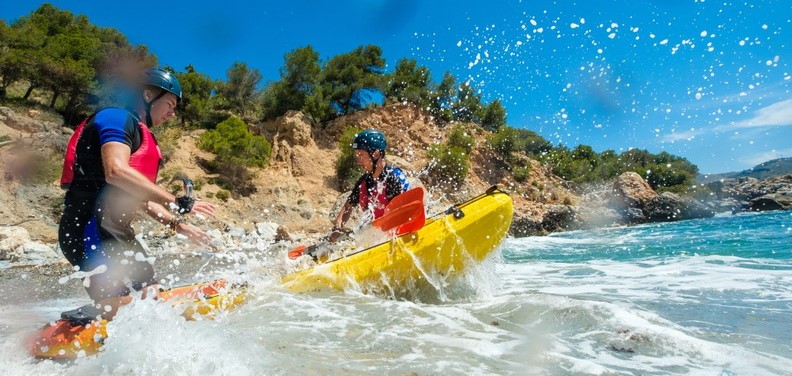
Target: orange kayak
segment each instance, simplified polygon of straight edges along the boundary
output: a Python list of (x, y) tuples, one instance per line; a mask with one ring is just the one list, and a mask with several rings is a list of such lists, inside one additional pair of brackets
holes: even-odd
[[(80, 321), (63, 318), (53, 323), (44, 325), (30, 339), (28, 343), (29, 350), (32, 355), (39, 358), (58, 359), (73, 359), (98, 353), (107, 336), (107, 320), (92, 320)], [(183, 316), (188, 320), (192, 320), (197, 316), (211, 318), (218, 312), (230, 310), (245, 300), (244, 286), (232, 285), (223, 279), (175, 288), (158, 293), (158, 299), (168, 302), (178, 307), (184, 307)]]

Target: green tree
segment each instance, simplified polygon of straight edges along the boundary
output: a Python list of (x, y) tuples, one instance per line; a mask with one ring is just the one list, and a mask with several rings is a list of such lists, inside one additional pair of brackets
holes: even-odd
[(359, 47), (350, 52), (333, 57), (325, 64), (322, 74), (323, 93), (332, 106), (339, 114), (346, 115), (361, 109), (372, 97), (372, 92), (382, 92), (382, 79), (385, 63), (380, 47), (371, 45)]
[(329, 100), (325, 98), (324, 90), (321, 86), (317, 86), (311, 94), (306, 99), (303, 109), (306, 115), (316, 123), (323, 122), (329, 120), (334, 116), (335, 112)]
[(233, 116), (217, 125), (215, 129), (208, 131), (201, 135), (198, 146), (203, 149), (215, 153), (220, 161), (229, 162), (254, 167), (266, 167), (269, 161), (271, 146), (267, 139), (261, 136), (257, 136), (250, 133), (245, 123), (239, 118)]
[(176, 72), (175, 74), (181, 85), (183, 93), (183, 100), (179, 103), (177, 114), (180, 118), (183, 126), (188, 123), (193, 124), (201, 124), (208, 118), (211, 111), (211, 101), (213, 92), (216, 86), (216, 82), (206, 75), (195, 70), (194, 66), (188, 65), (183, 73)]
[(454, 119), (458, 121), (465, 122), (481, 123), (480, 115), (482, 109), (481, 98), (475, 91), (468, 81), (457, 88), (457, 99), (452, 106), (452, 111), (454, 115)]
[(459, 187), (464, 181), (468, 174), (470, 166), (470, 156), (464, 149), (457, 147), (445, 144), (431, 146), (428, 151), (430, 162), (428, 170), (430, 178), (437, 183), (444, 184), (448, 184), (453, 187)]
[(85, 15), (74, 16), (49, 4), (44, 4), (28, 16), (17, 19), (9, 28), (10, 32), (0, 32), (7, 37), (0, 44), (4, 50), (0, 57), (0, 71), (5, 87), (16, 81), (25, 80), (30, 84), (23, 98), (27, 101), (34, 89), (43, 89), (51, 93), (49, 105), (55, 107), (66, 100), (62, 112), (68, 121), (84, 106), (88, 104), (90, 97), (101, 98), (106, 85), (104, 77), (124, 77), (118, 70), (132, 66), (132, 62), (156, 62), (156, 58), (148, 53), (145, 47), (131, 47), (124, 36), (114, 29), (100, 28), (91, 24)]
[(404, 58), (399, 60), (395, 68), (394, 72), (387, 76), (387, 86), (385, 90), (385, 97), (388, 102), (407, 102), (412, 103), (423, 109), (428, 109), (430, 102), (430, 73), (428, 68), (422, 66), (418, 66), (416, 60)]
[(42, 67), (47, 62), (48, 58), (43, 49), (47, 36), (43, 28), (36, 25), (31, 21), (31, 16), (20, 18), (10, 25), (10, 31), (8, 37), (8, 53), (0, 56), (0, 62), (4, 77), (4, 84), (22, 80), (28, 81), (29, 87), (23, 98), (27, 100), (34, 89), (42, 85), (43, 80)]
[(252, 68), (248, 68), (247, 64), (242, 62), (234, 62), (231, 67), (227, 70), (227, 81), (218, 86), (218, 94), (223, 98), (226, 109), (231, 110), (243, 117), (254, 112), (258, 85), (260, 84), (263, 75), (256, 69)]
[(469, 135), (465, 129), (462, 125), (459, 124), (454, 126), (449, 134), (447, 144), (452, 147), (457, 147), (464, 151), (465, 153), (470, 154), (475, 146), (475, 141), (473, 136)]
[(495, 132), (487, 137), (487, 142), (490, 147), (507, 162), (511, 162), (513, 158), (513, 153), (518, 150), (518, 144), (517, 129), (510, 127), (501, 127)]
[(8, 47), (11, 40), (11, 29), (7, 23), (4, 20), (0, 19), (0, 51), (6, 51), (7, 46)]
[(96, 72), (93, 67), (98, 57), (97, 52), (101, 43), (99, 39), (88, 34), (83, 28), (76, 26), (85, 23), (84, 15), (80, 17), (81, 22), (74, 26), (48, 38), (44, 48), (47, 59), (39, 65), (43, 75), (43, 86), (53, 93), (49, 107), (54, 108), (59, 96), (65, 92), (69, 94), (69, 102), (73, 101), (90, 93)]
[(544, 138), (531, 130), (517, 128), (515, 130), (518, 141), (517, 144), (518, 149), (523, 151), (527, 154), (538, 158), (548, 152), (552, 149), (552, 144)]
[(305, 110), (310, 97), (312, 113), (322, 119), (327, 115), (317, 109), (317, 100), (325, 101), (324, 96), (320, 91), (318, 85), (321, 72), (321, 67), (318, 53), (310, 45), (290, 51), (284, 57), (284, 66), (280, 68), (281, 79), (268, 85), (264, 92), (262, 117), (266, 120), (281, 116), (290, 110)]
[(339, 140), (339, 146), (341, 153), (335, 164), (336, 172), (341, 190), (344, 191), (351, 189), (354, 184), (363, 171), (359, 168), (355, 162), (355, 152), (351, 146), (355, 136), (361, 129), (351, 126), (346, 126)]
[(30, 67), (28, 50), (32, 50), (37, 43), (30, 39), (25, 38), (19, 27), (12, 27), (7, 25), (4, 21), (0, 20), (0, 76), (2, 76), (2, 81), (0, 81), (0, 97), (5, 97), (7, 89), (10, 85), (28, 76), (28, 71)]
[(506, 125), (506, 111), (498, 99), (493, 101), (483, 109), (481, 117), (481, 124), (484, 129), (491, 131), (495, 131)]
[(456, 78), (449, 72), (445, 72), (441, 81), (435, 88), (431, 94), (430, 105), (430, 112), (437, 122), (444, 123), (449, 122), (453, 120), (452, 106), (454, 99), (454, 94), (456, 83)]
[(607, 150), (599, 154), (600, 163), (595, 167), (594, 175), (605, 181), (611, 180), (620, 174), (622, 169), (621, 163), (618, 155), (612, 150)]

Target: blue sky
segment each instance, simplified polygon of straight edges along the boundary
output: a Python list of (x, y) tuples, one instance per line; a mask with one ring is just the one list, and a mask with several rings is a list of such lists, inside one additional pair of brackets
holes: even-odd
[[(409, 57), (430, 68), (437, 82), (445, 70), (480, 89), (485, 101), (501, 98), (508, 111), (508, 125), (534, 130), (555, 144), (588, 144), (598, 151), (613, 149), (620, 152), (635, 147), (655, 152), (666, 151), (688, 158), (705, 173), (738, 171), (777, 157), (792, 157), (792, 2), (785, 0), (662, 0), (536, 1), (360, 0), (264, 2), (250, 1), (228, 2), (197, 1), (166, 3), (143, 0), (132, 2), (104, 2), (57, 0), (50, 3), (76, 14), (86, 14), (94, 24), (119, 29), (134, 43), (147, 45), (159, 58), (161, 64), (181, 69), (189, 64), (215, 78), (224, 78), (226, 69), (238, 60), (260, 70), (266, 80), (276, 80), (285, 52), (310, 44), (326, 59), (367, 43), (381, 46), (390, 68), (402, 57)], [(0, 15), (7, 22), (34, 11), (42, 2), (22, 0), (4, 3)]]

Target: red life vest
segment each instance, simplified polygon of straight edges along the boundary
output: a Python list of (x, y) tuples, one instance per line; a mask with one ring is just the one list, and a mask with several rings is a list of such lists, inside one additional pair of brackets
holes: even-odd
[[(155, 182), (158, 172), (162, 156), (161, 152), (155, 139), (146, 125), (142, 122), (138, 122), (141, 133), (141, 143), (137, 150), (130, 155), (129, 166), (142, 174), (152, 182)], [(78, 125), (68, 143), (62, 171), (61, 182), (62, 189), (68, 189), (74, 179), (74, 166), (76, 158), (76, 150), (78, 141), (85, 128), (86, 123), (91, 119), (91, 116)]]
[(386, 193), (385, 184), (377, 184), (374, 188), (372, 196), (369, 195), (369, 191), (366, 183), (366, 179), (362, 179), (358, 195), (358, 201), (362, 211), (368, 211), (371, 203), (374, 216), (374, 219), (381, 217), (384, 213), (385, 208), (389, 201), (387, 198)]
[(92, 116), (82, 121), (76, 128), (68, 143), (63, 165), (60, 183), (62, 189), (68, 189), (74, 178), (74, 164), (76, 157), (76, 149), (78, 140), (84, 129), (85, 125), (93, 116)]

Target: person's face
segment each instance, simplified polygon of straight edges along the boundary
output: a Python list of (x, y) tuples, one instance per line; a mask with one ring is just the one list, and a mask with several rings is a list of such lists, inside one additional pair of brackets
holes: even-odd
[(175, 108), (177, 104), (177, 97), (173, 94), (168, 92), (163, 96), (158, 99), (151, 104), (151, 111), (150, 111), (152, 122), (151, 126), (159, 125), (171, 118), (175, 116)]
[(380, 151), (374, 151), (370, 156), (368, 151), (364, 150), (357, 149), (355, 152), (355, 158), (356, 164), (364, 170), (368, 172), (373, 172), (375, 166), (373, 164), (372, 158), (379, 158), (381, 153)]

